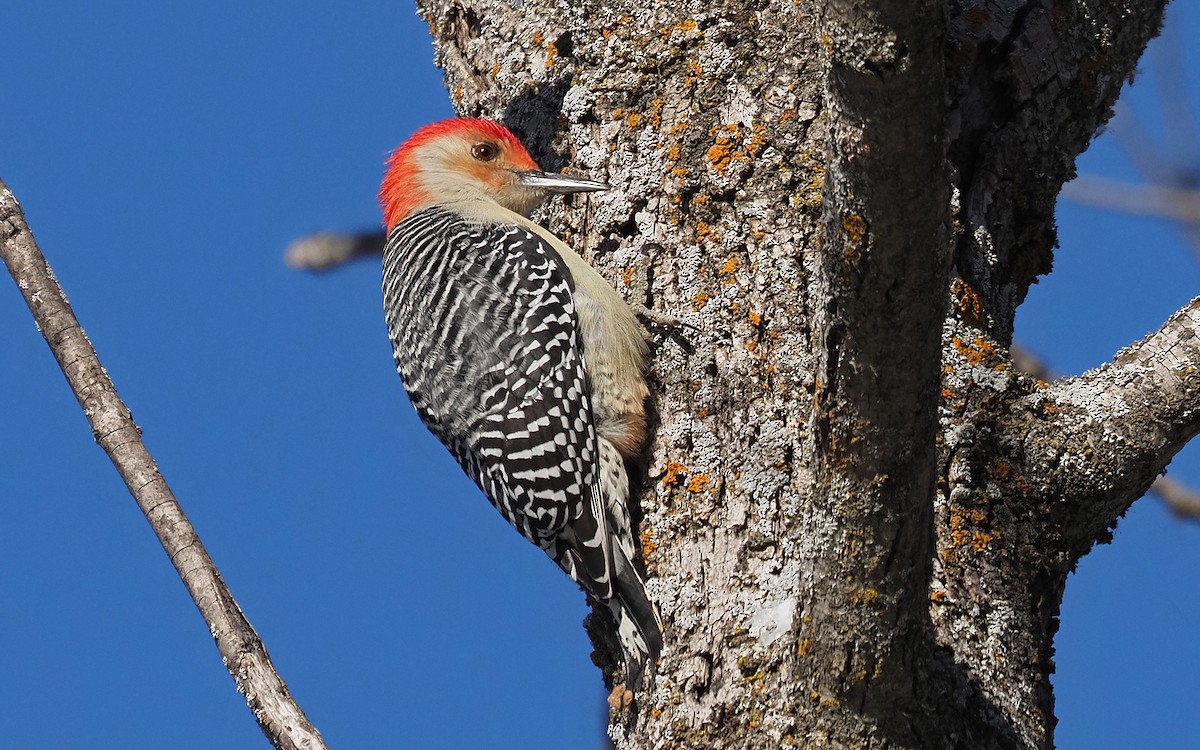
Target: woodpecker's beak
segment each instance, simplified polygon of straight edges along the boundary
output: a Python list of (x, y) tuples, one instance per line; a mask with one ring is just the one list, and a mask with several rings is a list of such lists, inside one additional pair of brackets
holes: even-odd
[(550, 193), (566, 194), (571, 193), (604, 191), (610, 189), (610, 186), (602, 182), (580, 177), (537, 171), (524, 171), (516, 173), (522, 186)]

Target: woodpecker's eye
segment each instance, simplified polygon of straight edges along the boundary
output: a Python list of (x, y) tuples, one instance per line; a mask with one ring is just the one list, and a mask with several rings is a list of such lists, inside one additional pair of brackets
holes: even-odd
[(498, 154), (499, 150), (493, 143), (480, 143), (472, 146), (471, 153), (474, 158), (480, 161), (492, 161)]

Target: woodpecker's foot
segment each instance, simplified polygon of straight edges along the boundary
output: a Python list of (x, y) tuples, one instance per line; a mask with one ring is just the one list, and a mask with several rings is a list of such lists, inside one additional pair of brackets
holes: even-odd
[(678, 329), (686, 327), (698, 330), (698, 328), (687, 323), (675, 316), (653, 310), (647, 307), (631, 303), (630, 307), (638, 318), (645, 324), (651, 324), (666, 328)]
[(633, 703), (634, 693), (623, 684), (616, 684), (607, 700), (613, 713), (617, 713), (627, 708)]

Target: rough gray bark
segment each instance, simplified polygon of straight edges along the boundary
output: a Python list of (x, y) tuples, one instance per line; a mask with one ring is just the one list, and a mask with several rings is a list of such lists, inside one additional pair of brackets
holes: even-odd
[[(654, 689), (610, 728), (620, 748), (1040, 748), (1053, 746), (1052, 640), (1066, 575), (1197, 429), (1196, 302), (1106, 369), (1047, 387), (1014, 368), (1008, 352), (1016, 307), (1053, 258), (1055, 199), (1161, 21), (1164, 0), (968, 0), (685, 3), (421, 0), (454, 103), (462, 114), (495, 117), (514, 129), (545, 168), (571, 167), (615, 185), (612, 193), (555, 204), (546, 219), (636, 303), (684, 319), (685, 327), (655, 330), (652, 377), (659, 422), (648, 462), (641, 528), (651, 592), (665, 616), (667, 646)], [(593, 628), (600, 663), (611, 666), (601, 627)]]

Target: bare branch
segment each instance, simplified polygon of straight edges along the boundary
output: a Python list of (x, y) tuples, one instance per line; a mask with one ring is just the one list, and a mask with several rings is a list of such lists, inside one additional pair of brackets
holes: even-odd
[[(1184, 483), (1163, 475), (1156, 479), (1150, 489), (1177, 517), (1200, 521), (1200, 492), (1195, 491)], [(1015, 345), (1010, 350), (1013, 364), (1017, 369), (1040, 380), (1047, 381), (1057, 377), (1043, 360), (1025, 348)]]
[(150, 524), (207, 623), (226, 666), (270, 742), (281, 750), (317, 750), (326, 746), (278, 675), (259, 637), (241, 611), (141, 439), (141, 432), (108, 376), (29, 229), (17, 200), (6, 185), (0, 180), (0, 253), (87, 417), (97, 442), (105, 450)]
[(1200, 223), (1200, 190), (1149, 184), (1140, 184), (1093, 176), (1082, 176), (1064, 186), (1062, 196), (1074, 202), (1135, 215), (1152, 216), (1191, 224)]
[(1166, 476), (1159, 476), (1151, 487), (1151, 491), (1158, 496), (1177, 517), (1192, 520), (1200, 520), (1200, 494), (1183, 483)]
[[(1179, 222), (1194, 254), (1200, 254), (1200, 211), (1195, 187), (1200, 169), (1196, 156), (1196, 120), (1186, 86), (1179, 83), (1186, 79), (1182, 65), (1182, 53), (1179, 34), (1174, 24), (1168, 24), (1153, 54), (1158, 63), (1155, 78), (1167, 144), (1164, 148), (1158, 145), (1159, 140), (1143, 127), (1136, 111), (1131, 107), (1118, 104), (1118, 116), (1114, 118), (1112, 132), (1138, 169), (1154, 187), (1148, 191), (1138, 186), (1131, 195), (1116, 190), (1088, 196), (1099, 201), (1097, 205), (1136, 214), (1151, 214)], [(1114, 187), (1126, 188), (1118, 183)]]
[(1010, 349), (1009, 354), (1016, 369), (1037, 379), (1045, 381), (1051, 380), (1056, 376), (1048, 365), (1042, 359), (1032, 352), (1015, 343)]
[(1158, 147), (1156, 140), (1143, 125), (1136, 111), (1131, 106), (1119, 101), (1115, 107), (1116, 115), (1112, 121), (1111, 132), (1124, 151), (1128, 154), (1134, 165), (1149, 182), (1160, 185), (1168, 185), (1178, 183), (1174, 178), (1175, 170)]
[(382, 232), (366, 232), (347, 234), (320, 232), (292, 242), (285, 250), (285, 263), (295, 269), (314, 271), (327, 271), (361, 258), (380, 255), (387, 236)]
[(1108, 528), (1125, 509), (1149, 488), (1177, 451), (1200, 430), (1200, 297), (1171, 317), (1157, 332), (1119, 353), (1111, 363), (1080, 376), (1063, 380), (1024, 399), (1023, 406), (1036, 416), (1027, 426), (1024, 444), (1041, 455), (1027, 457), (1037, 476), (1032, 477), (1051, 496), (1059, 498), (1067, 512), (1065, 533), (1077, 544), (1087, 546)]

